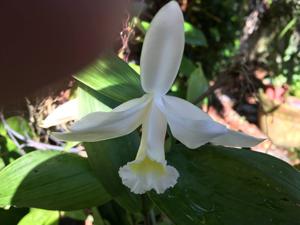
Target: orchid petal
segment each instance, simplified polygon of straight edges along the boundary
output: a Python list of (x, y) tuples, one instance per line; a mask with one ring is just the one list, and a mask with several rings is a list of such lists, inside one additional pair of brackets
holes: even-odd
[(179, 174), (175, 168), (168, 166), (165, 157), (164, 144), (167, 126), (167, 122), (165, 117), (162, 112), (158, 108), (153, 102), (143, 122), (142, 131), (142, 140), (135, 160), (126, 164), (126, 165), (120, 168), (119, 174), (122, 179), (123, 184), (130, 188), (133, 193), (141, 194), (153, 189), (158, 193), (163, 193), (167, 189), (174, 186), (177, 182)]
[(159, 10), (151, 22), (150, 28), (146, 34), (142, 49), (141, 60), (141, 80), (144, 91), (148, 93), (163, 94), (167, 93), (175, 79), (179, 69), (183, 53), (184, 45), (184, 22), (183, 15), (179, 6), (175, 1), (171, 1)]
[(164, 96), (157, 104), (161, 109), (164, 113), (170, 126), (171, 131), (175, 138), (185, 145), (189, 148), (193, 149), (205, 144), (214, 138), (226, 133), (228, 128), (214, 121), (205, 113), (200, 109), (192, 104), (182, 99), (176, 97), (168, 96)]
[(45, 120), (43, 120), (41, 124), (39, 126), (44, 128), (48, 128), (52, 126), (54, 126), (65, 123), (72, 120), (77, 120), (79, 117), (78, 101), (77, 99), (73, 99), (59, 106), (52, 112), (47, 116)]
[(145, 115), (146, 109), (149, 102), (149, 98), (146, 94), (143, 97), (131, 100), (126, 102), (114, 109), (110, 112), (97, 112), (91, 113), (84, 117), (78, 121), (70, 128), (70, 132), (62, 133), (53, 133), (54, 136), (62, 140), (71, 141), (82, 141), (91, 142), (104, 140), (121, 136), (128, 134), (135, 130), (142, 122)]
[(221, 145), (229, 147), (251, 147), (255, 146), (261, 142), (265, 140), (266, 139), (257, 138), (243, 133), (230, 130), (226, 133), (227, 134), (221, 135), (211, 140), (210, 142), (215, 145)]

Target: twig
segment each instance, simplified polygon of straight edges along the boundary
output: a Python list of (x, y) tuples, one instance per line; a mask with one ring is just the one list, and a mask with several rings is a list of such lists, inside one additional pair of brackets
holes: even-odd
[[(7, 123), (2, 113), (0, 114), (0, 118), (9, 136), (13, 141), (16, 146), (17, 146), (19, 150), (21, 155), (23, 155), (27, 153), (22, 149), (25, 147), (32, 147), (36, 149), (43, 150), (53, 150), (64, 151), (65, 149), (65, 147), (64, 146), (60, 146), (43, 143), (35, 141), (30, 139), (28, 135), (24, 136), (19, 133), (11, 128)], [(78, 153), (80, 149), (76, 148), (70, 148), (69, 152)], [(24, 143), (20, 145), (17, 139), (24, 142)]]
[(7, 133), (10, 138), (14, 143), (17, 147), (18, 150), (21, 155), (25, 155), (26, 153), (22, 148), (18, 141), (17, 140), (14, 135), (15, 131), (10, 128), (10, 127), (5, 120), (3, 115), (4, 114), (0, 113), (0, 117), (1, 121), (2, 122), (4, 127), (7, 132)]
[[(22, 144), (21, 147), (32, 147), (36, 149), (43, 150), (51, 150), (64, 151), (65, 149), (65, 147), (63, 146), (59, 146), (48, 144), (43, 143), (34, 141), (32, 140), (27, 140), (26, 143)], [(70, 148), (69, 152), (78, 153), (79, 151), (79, 149), (77, 148)]]

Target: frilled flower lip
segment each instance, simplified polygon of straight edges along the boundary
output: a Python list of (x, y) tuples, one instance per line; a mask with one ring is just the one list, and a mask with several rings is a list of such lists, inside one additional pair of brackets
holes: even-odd
[(70, 132), (62, 133), (53, 133), (57, 138), (69, 141), (82, 141), (91, 142), (104, 140), (129, 134), (142, 124), (142, 136), (140, 146), (135, 160), (120, 168), (119, 173), (123, 183), (134, 193), (141, 194), (153, 189), (158, 193), (163, 193), (167, 188), (172, 187), (176, 184), (179, 174), (174, 167), (167, 165), (165, 158), (164, 144), (168, 123), (174, 137), (186, 146), (193, 149), (209, 142), (219, 145), (238, 147), (247, 147), (256, 145), (263, 140), (237, 132), (229, 130), (224, 126), (214, 121), (205, 113), (201, 109), (182, 99), (166, 95), (176, 77), (183, 54), (184, 44), (184, 19), (178, 2), (172, 1), (159, 10), (153, 19), (144, 41), (141, 58), (141, 82), (145, 95), (122, 104), (110, 112), (94, 112), (84, 117), (71, 126)]
[(136, 194), (142, 194), (153, 189), (159, 194), (163, 193), (169, 188), (174, 186), (177, 182), (179, 175), (178, 171), (174, 167), (167, 165), (167, 161), (158, 162), (147, 157), (142, 160), (136, 160), (128, 163), (124, 166), (119, 169), (119, 175), (122, 179), (122, 183), (131, 189), (132, 192)]

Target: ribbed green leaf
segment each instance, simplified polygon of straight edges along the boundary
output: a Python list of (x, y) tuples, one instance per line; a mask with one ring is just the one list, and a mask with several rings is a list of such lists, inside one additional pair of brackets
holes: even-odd
[(75, 77), (79, 83), (81, 87), (87, 91), (92, 94), (99, 100), (106, 105), (113, 108), (126, 101), (136, 97), (142, 96), (144, 92), (142, 90), (138, 74), (126, 63), (120, 59), (116, 56), (111, 55), (102, 58), (77, 75)]
[(77, 91), (77, 95), (80, 102), (79, 113), (80, 118), (84, 117), (85, 116), (90, 113), (98, 111), (102, 111), (104, 112), (111, 111), (111, 108), (106, 105), (88, 93), (88, 92), (81, 88), (78, 88)]
[(3, 159), (1, 157), (0, 160), (0, 170), (4, 168), (5, 167), (5, 163)]
[(13, 205), (19, 207), (31, 207), (47, 209), (64, 210), (74, 210), (103, 204), (111, 199), (91, 170), (87, 159), (74, 154), (55, 151), (34, 151), (18, 159), (0, 171), (0, 206)]
[(197, 225), (201, 224), (212, 225), (255, 225), (259, 224), (264, 225), (296, 225), (300, 224), (299, 216), (300, 208), (300, 173), (286, 163), (278, 159), (268, 155), (248, 150), (209, 146), (204, 146), (196, 151), (187, 150), (183, 145), (179, 145), (167, 156), (169, 164), (175, 166), (181, 175), (175, 188), (169, 190), (162, 195), (157, 195), (151, 192), (151, 198), (161, 210), (167, 214), (173, 221), (176, 225)]
[(38, 209), (31, 209), (29, 213), (21, 219), (21, 221), (17, 224), (20, 225), (58, 225), (60, 216), (59, 211), (53, 211)]
[(63, 212), (63, 216), (66, 218), (70, 218), (75, 220), (84, 221), (85, 221), (88, 215), (86, 215), (85, 210), (74, 210), (76, 211), (71, 211)]

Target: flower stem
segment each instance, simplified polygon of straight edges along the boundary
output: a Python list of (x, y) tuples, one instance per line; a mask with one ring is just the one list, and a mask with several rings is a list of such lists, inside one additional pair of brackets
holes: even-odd
[(147, 205), (147, 200), (148, 202), (147, 196), (148, 195), (144, 194), (141, 196), (142, 200), (143, 215), (144, 217), (144, 225), (151, 225), (150, 216), (149, 211)]

